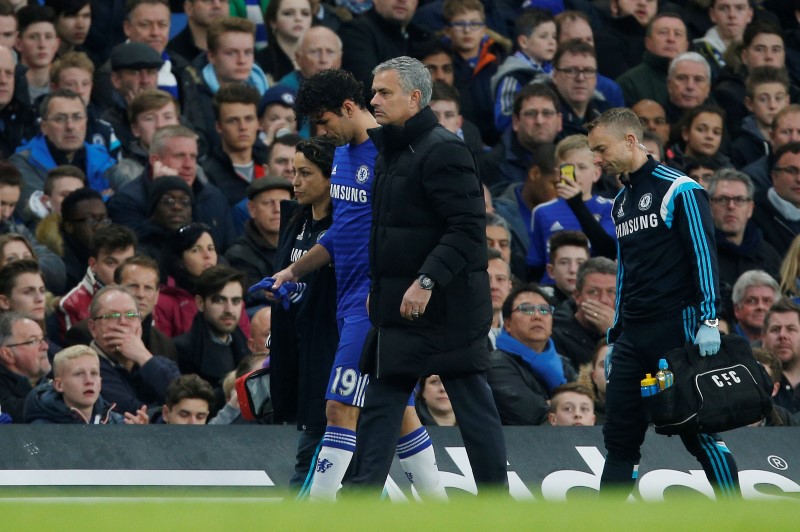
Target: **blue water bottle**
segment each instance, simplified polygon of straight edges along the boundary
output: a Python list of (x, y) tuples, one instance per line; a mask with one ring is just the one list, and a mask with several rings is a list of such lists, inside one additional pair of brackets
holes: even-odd
[(641, 380), (641, 397), (649, 397), (655, 395), (658, 391), (657, 381), (656, 378), (652, 377), (650, 373), (647, 373), (645, 378)]

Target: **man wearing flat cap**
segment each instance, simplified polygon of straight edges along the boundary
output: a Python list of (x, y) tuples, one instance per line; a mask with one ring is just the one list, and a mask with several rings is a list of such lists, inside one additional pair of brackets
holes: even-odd
[[(269, 176), (255, 180), (247, 189), (247, 207), (250, 217), (245, 223), (244, 234), (236, 240), (225, 254), (231, 266), (245, 274), (245, 285), (250, 286), (277, 270), (274, 266), (275, 251), (277, 246), (280, 226), (280, 205), (282, 201), (291, 199), (293, 190), (292, 183), (281, 177)], [(250, 307), (266, 303), (263, 291), (253, 294), (245, 294), (245, 305)]]
[[(136, 95), (145, 90), (157, 88), (158, 72), (164, 62), (159, 54), (149, 46), (142, 43), (129, 42), (116, 45), (112, 51), (110, 61), (110, 85), (109, 90), (110, 100), (105, 102), (97, 102), (106, 107), (102, 117), (111, 124), (122, 145), (128, 148), (135, 140), (131, 127), (128, 112), (128, 106)], [(99, 73), (94, 84), (97, 90), (98, 83), (103, 84)]]
[(247, 187), (256, 180), (265, 176), (268, 151), (266, 147), (258, 138), (257, 105), (259, 101), (259, 95), (257, 90), (243, 83), (229, 83), (219, 89), (213, 99), (213, 109), (216, 120), (216, 129), (221, 139), (221, 145), (217, 146), (201, 165), (207, 178), (222, 191), (231, 206), (235, 205), (245, 199)]

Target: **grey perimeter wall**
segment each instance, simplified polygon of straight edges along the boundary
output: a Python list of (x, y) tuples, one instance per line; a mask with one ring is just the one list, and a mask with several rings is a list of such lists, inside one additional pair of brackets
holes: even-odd
[[(285, 497), (293, 469), (297, 431), (292, 427), (264, 426), (193, 427), (159, 426), (0, 426), (0, 496), (13, 493), (47, 491), (75, 496), (89, 489), (108, 494), (147, 487), (180, 488), (194, 494), (226, 489), (256, 496)], [(513, 497), (520, 500), (563, 500), (597, 490), (604, 459), (601, 428), (597, 427), (576, 428), (514, 427), (506, 428), (509, 488)], [(783, 498), (800, 499), (800, 428), (737, 429), (722, 436), (736, 458), (743, 495), (748, 499)], [(698, 463), (683, 448), (679, 439), (656, 435), (652, 430), (647, 435), (634, 498), (647, 501), (661, 500), (670, 494), (689, 490), (713, 497), (713, 492)], [(430, 429), (443, 481), (449, 492), (476, 492), (469, 463), (457, 429), (434, 427)], [(395, 460), (387, 485), (389, 497), (397, 502), (416, 496)]]

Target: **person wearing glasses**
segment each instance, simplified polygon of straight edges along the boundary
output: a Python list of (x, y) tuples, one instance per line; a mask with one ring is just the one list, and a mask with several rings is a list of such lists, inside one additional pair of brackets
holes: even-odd
[[(159, 286), (160, 272), (157, 262), (150, 257), (138, 254), (124, 260), (114, 271), (114, 283), (123, 286), (128, 289), (137, 301), (139, 311), (141, 315), (142, 331), (142, 339), (147, 349), (172, 360), (177, 360), (177, 353), (173, 341), (156, 327), (157, 316), (153, 313), (160, 295)], [(92, 339), (87, 318), (71, 327), (66, 333), (63, 339), (63, 347), (90, 343)]]
[(5, 413), (9, 414), (15, 423), (22, 423), (25, 398), (32, 389), (41, 382), (52, 369), (48, 356), (48, 344), (39, 323), (24, 313), (13, 311), (0, 312), (0, 405)]
[(175, 362), (147, 349), (142, 339), (142, 318), (135, 298), (127, 289), (119, 285), (112, 284), (104, 287), (95, 294), (89, 307), (89, 329), (93, 339), (90, 345), (100, 356), (100, 370), (103, 386), (103, 397), (108, 401), (117, 404), (117, 411), (137, 416), (149, 407), (164, 405), (168, 383), (181, 375)]
[[(462, 98), (468, 102), (464, 107), (467, 112), (467, 119), (480, 126), (482, 139), (488, 145), (495, 145), (500, 133), (494, 126), (494, 94), (492, 90), (491, 81), (507, 52), (498, 41), (499, 35), (487, 29), (484, 5), (480, 0), (448, 0), (443, 3), (442, 12), (445, 23), (443, 31), (445, 38), (445, 44), (449, 44), (453, 53), (454, 71), (454, 83)], [(511, 42), (503, 39), (510, 49)]]
[(734, 169), (721, 169), (713, 176), (707, 188), (711, 205), (711, 213), (715, 229), (720, 284), (723, 300), (723, 308), (732, 309), (731, 293), (732, 288), (739, 276), (749, 270), (764, 270), (775, 278), (779, 278), (782, 257), (764, 238), (764, 232), (752, 220), (754, 209), (753, 199), (754, 189), (753, 183), (747, 175)]
[[(606, 334), (609, 347), (605, 360), (607, 382), (604, 439), (607, 455), (600, 483), (600, 494), (624, 498), (634, 487), (648, 420), (641, 398), (640, 382), (647, 373), (656, 374), (659, 361), (668, 351), (692, 342), (696, 345), (700, 356), (716, 356), (721, 344), (719, 321), (721, 299), (713, 225), (707, 193), (699, 184), (679, 171), (659, 163), (650, 156), (642, 143), (643, 127), (635, 113), (627, 108), (612, 108), (588, 125), (588, 139), (595, 163), (609, 175), (618, 175), (624, 187), (615, 199), (612, 211), (618, 242), (618, 271), (614, 322)], [(716, 433), (696, 433), (680, 435), (683, 445), (699, 462), (718, 497), (739, 497), (738, 472), (732, 453)]]
[(72, 327), (81, 321), (89, 317), (89, 305), (95, 293), (103, 287), (114, 284), (114, 271), (124, 260), (134, 255), (137, 241), (135, 234), (125, 226), (110, 224), (96, 230), (92, 238), (87, 265), (83, 279), (59, 300), (57, 313), (61, 337)]
[(491, 368), (488, 374), (488, 381), (503, 425), (539, 425), (546, 421), (549, 408), (548, 402), (553, 391), (562, 384), (575, 380), (576, 374), (570, 362), (556, 351), (552, 338), (554, 308), (545, 292), (538, 285), (525, 284), (511, 290), (502, 307), (503, 329), (495, 340), (496, 348), (491, 354)]
[(562, 118), (559, 97), (548, 83), (529, 83), (515, 95), (511, 119), (513, 124), (502, 135), (499, 142), (490, 151), (479, 158), (482, 181), (489, 187), (492, 194), (500, 200), (507, 199), (514, 207), (525, 211), (524, 218), (530, 218), (530, 210), (539, 203), (552, 199), (547, 193), (547, 187), (542, 187), (531, 182), (535, 177), (532, 171), (535, 161), (539, 162), (538, 151), (552, 147), (562, 130)]
[(158, 259), (166, 245), (171, 234), (192, 221), (194, 195), (188, 184), (178, 176), (164, 176), (155, 180), (148, 196), (149, 209), (149, 219), (140, 231), (138, 242), (138, 251), (145, 255)]
[(800, 194), (796, 185), (800, 180), (800, 142), (792, 141), (777, 148), (774, 153), (773, 163), (770, 168), (770, 173), (772, 180), (772, 185), (769, 190), (761, 192), (755, 196), (755, 205), (754, 220), (764, 233), (765, 240), (772, 245), (781, 256), (786, 254), (793, 240), (800, 232)]
[(8, 159), (22, 172), (23, 184), (16, 214), (25, 221), (29, 221), (30, 213), (24, 213), (32, 192), (43, 189), (47, 175), (47, 171), (61, 164), (72, 164), (83, 170), (87, 178), (87, 186), (107, 196), (113, 194), (107, 176), (108, 171), (116, 164), (102, 145), (90, 144), (85, 141), (87, 122), (86, 106), (78, 94), (68, 89), (59, 89), (50, 93), (43, 99), (39, 109), (41, 117), (40, 134), (18, 148), (17, 152)]
[(582, 40), (577, 39), (560, 43), (553, 61), (552, 83), (561, 101), (560, 110), (562, 117), (563, 136), (587, 133), (585, 125), (597, 117), (610, 106), (604, 96), (596, 90), (597, 80), (597, 57), (594, 47)]

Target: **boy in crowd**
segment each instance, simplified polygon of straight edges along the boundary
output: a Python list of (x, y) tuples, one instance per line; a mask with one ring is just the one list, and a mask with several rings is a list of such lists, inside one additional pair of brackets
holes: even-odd
[(214, 391), (206, 381), (194, 374), (182, 375), (170, 383), (167, 389), (165, 403), (161, 410), (162, 419), (165, 424), (182, 425), (206, 425), (211, 407), (215, 400)]
[[(601, 170), (593, 164), (593, 157), (585, 135), (572, 135), (559, 142), (556, 148), (556, 156), (561, 172), (560, 178), (556, 186), (558, 198), (537, 206), (533, 211), (530, 235), (530, 245), (527, 261), (530, 268), (540, 268), (549, 263), (547, 243), (551, 236), (558, 231), (567, 230), (582, 231), (589, 239), (593, 255), (614, 257), (616, 252), (614, 224), (611, 215), (612, 201), (592, 194), (592, 187), (600, 178)], [(546, 272), (541, 282), (546, 283), (553, 282), (551, 278)]]
[(99, 357), (93, 349), (86, 345), (76, 345), (56, 353), (53, 362), (53, 380), (41, 383), (26, 398), (24, 414), (26, 422), (34, 424), (148, 424), (145, 413), (129, 414), (124, 415), (113, 411), (116, 405), (108, 403), (101, 395), (101, 382)]
[(491, 81), (491, 90), (495, 97), (494, 114), (495, 127), (502, 132), (510, 126), (515, 94), (526, 84), (539, 74), (548, 74), (553, 71), (551, 62), (557, 49), (557, 35), (556, 24), (552, 16), (547, 10), (531, 9), (525, 11), (517, 20), (515, 28), (515, 41), (518, 51), (504, 61)]
[(770, 153), (770, 136), (773, 120), (779, 111), (790, 104), (789, 87), (789, 77), (786, 69), (769, 66), (755, 67), (750, 71), (745, 83), (746, 93), (744, 104), (751, 113), (742, 120), (741, 131), (733, 143), (730, 152), (731, 160), (736, 168), (741, 168)]
[(581, 385), (576, 382), (570, 382), (562, 385), (555, 389), (550, 400), (550, 410), (547, 415), (548, 421), (552, 426), (593, 426), (595, 422), (594, 403), (591, 393)]

